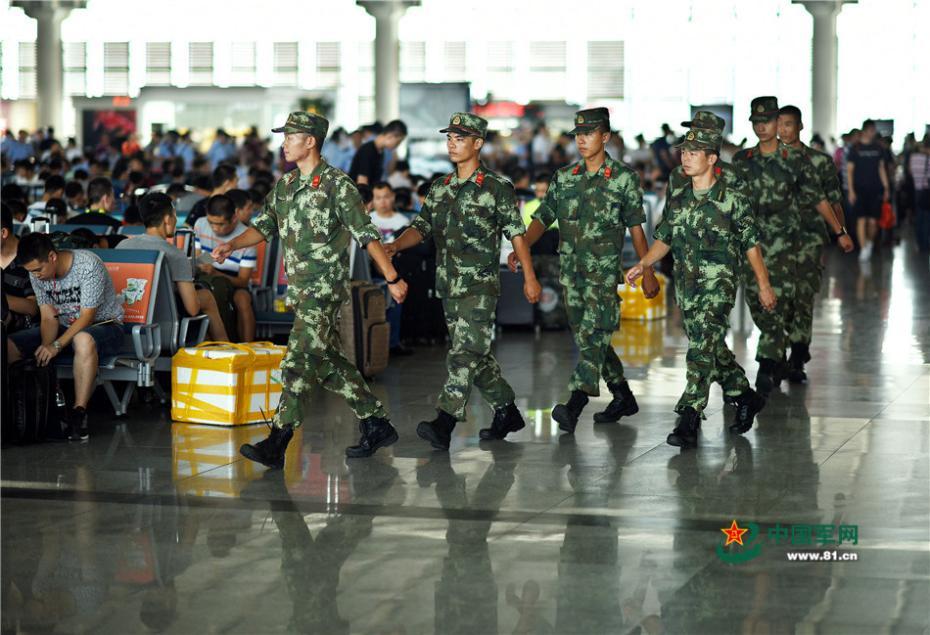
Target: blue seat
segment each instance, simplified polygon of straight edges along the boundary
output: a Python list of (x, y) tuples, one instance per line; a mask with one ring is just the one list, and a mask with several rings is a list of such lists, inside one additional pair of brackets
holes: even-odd
[(68, 233), (69, 234), (78, 229), (87, 229), (98, 235), (108, 235), (112, 234), (112, 227), (105, 225), (79, 224), (52, 224), (49, 228), (49, 233), (58, 231)]

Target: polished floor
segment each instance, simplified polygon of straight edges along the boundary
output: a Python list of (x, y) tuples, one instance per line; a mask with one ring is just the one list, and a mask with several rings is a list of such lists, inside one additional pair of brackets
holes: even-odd
[[(683, 384), (686, 343), (677, 314), (649, 323), (624, 323), (615, 340), (642, 410), (619, 425), (593, 425), (591, 415), (607, 402), (604, 396), (590, 404), (574, 437), (561, 437), (549, 414), (571, 371), (575, 355), (569, 334), (505, 331), (495, 347), (529, 425), (508, 442), (479, 444), (476, 431), (489, 423), (490, 412), (476, 397), (448, 455), (432, 452), (414, 436), (415, 423), (431, 414), (444, 373), (442, 348), (420, 348), (414, 356), (397, 360), (373, 387), (389, 407), (403, 438), (373, 459), (346, 463), (342, 449), (355, 439), (354, 421), (343, 403), (319, 394), (314, 412), (292, 444), (284, 472), (267, 473), (235, 455), (239, 443), (264, 435), (264, 426), (231, 429), (172, 423), (161, 406), (137, 406), (125, 421), (96, 417), (89, 444), (5, 448), (2, 452), (2, 632), (109, 633), (627, 633), (928, 633), (930, 591), (930, 273), (927, 259), (900, 247), (864, 265), (832, 254), (817, 311), (809, 386), (783, 386), (745, 437), (726, 434), (724, 420), (732, 415), (714, 388), (698, 450), (682, 452), (664, 443)], [(756, 368), (749, 360), (757, 336), (736, 311), (732, 345), (752, 378)], [(835, 554), (842, 561), (792, 562), (788, 552)], [(723, 546), (732, 522), (747, 530), (742, 546)]]

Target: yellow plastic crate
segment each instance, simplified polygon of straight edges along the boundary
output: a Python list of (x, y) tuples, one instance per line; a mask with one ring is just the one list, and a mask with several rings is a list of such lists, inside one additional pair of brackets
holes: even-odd
[(637, 282), (637, 287), (633, 289), (625, 283), (618, 286), (618, 295), (621, 300), (621, 320), (637, 320), (641, 321), (665, 318), (667, 314), (666, 297), (667, 278), (660, 273), (656, 272), (656, 277), (660, 286), (659, 293), (655, 298), (647, 299), (643, 294), (641, 284), (641, 277)]
[(195, 347), (185, 348), (176, 353), (172, 361), (172, 419), (177, 421), (228, 426), (247, 424), (270, 420), (276, 410), (282, 391), (280, 368), (286, 348), (269, 342), (238, 344), (226, 342), (206, 342)]
[(657, 320), (627, 320), (621, 322), (619, 329), (612, 335), (611, 344), (625, 365), (640, 367), (645, 366), (663, 355), (665, 322)]

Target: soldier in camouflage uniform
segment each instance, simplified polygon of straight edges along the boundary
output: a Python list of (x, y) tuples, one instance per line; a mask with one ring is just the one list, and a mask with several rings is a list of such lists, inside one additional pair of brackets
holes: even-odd
[(437, 252), (436, 295), (442, 299), (451, 345), (447, 360), (448, 377), (438, 400), (438, 414), (434, 420), (421, 422), (417, 428), (418, 435), (432, 444), (435, 449), (448, 450), (456, 422), (465, 419), (465, 408), (473, 384), (496, 411), (491, 427), (480, 431), (481, 439), (503, 439), (508, 433), (524, 428), (524, 421), (514, 403), (515, 393), (504, 379), (491, 350), (497, 301), (500, 291), (500, 271), (499, 266), (501, 234), (511, 241), (525, 273), (524, 293), (531, 303), (538, 302), (540, 287), (534, 272), (512, 184), (480, 164), (479, 155), (486, 135), (487, 121), (473, 114), (454, 113), (448, 127), (439, 132), (447, 133), (447, 150), (457, 170), (434, 182), (419, 214), (399, 238), (387, 247), (389, 254), (412, 247), (430, 237), (435, 241)]
[[(606, 153), (605, 146), (610, 136), (609, 111), (605, 108), (577, 111), (573, 133), (583, 160), (561, 169), (553, 176), (550, 186), (527, 231), (527, 241), (533, 245), (553, 222), (558, 221), (560, 234), (560, 281), (563, 287), (569, 323), (579, 352), (579, 360), (569, 382), (570, 397), (567, 403), (556, 405), (551, 414), (565, 433), (573, 433), (580, 415), (590, 396), (598, 396), (600, 379), (604, 378), (613, 397), (605, 410), (594, 415), (596, 423), (615, 422), (638, 411), (638, 406), (625, 378), (623, 366), (610, 343), (611, 336), (619, 327), (619, 302), (617, 288), (621, 275), (621, 254), (628, 227), (638, 256), (642, 257), (649, 248), (641, 224), (645, 222), (641, 187), (636, 173)], [(643, 283), (645, 297), (656, 297), (658, 284), (652, 269), (647, 268)], [(516, 258), (510, 258), (511, 270), (516, 270)]]
[(301, 395), (317, 384), (345, 398), (360, 421), (361, 441), (345, 451), (348, 457), (366, 457), (397, 440), (397, 433), (388, 421), (385, 409), (371, 392), (358, 370), (344, 355), (337, 327), (340, 306), (348, 297), (349, 267), (348, 247), (352, 238), (364, 245), (388, 282), (389, 291), (396, 301), (402, 302), (406, 294), (406, 283), (400, 279), (381, 245), (379, 232), (372, 224), (356, 187), (343, 172), (329, 165), (319, 155), (329, 122), (320, 116), (303, 112), (293, 112), (284, 126), (272, 132), (285, 132), (284, 151), (286, 160), (297, 162), (298, 168), (284, 175), (268, 195), (261, 213), (253, 219), (250, 228), (232, 241), (215, 249), (212, 256), (221, 262), (233, 251), (279, 236), (284, 252), (284, 265), (289, 281), (287, 302), (294, 309), (295, 319), (282, 367), (284, 387), (269, 438), (255, 445), (242, 445), (243, 456), (272, 467), (283, 467), (285, 448), (295, 428), (302, 423)]
[(765, 397), (783, 380), (785, 351), (787, 347), (785, 319), (794, 301), (795, 293), (796, 259), (793, 252), (796, 242), (795, 236), (801, 223), (799, 208), (805, 207), (813, 208), (821, 198), (818, 191), (802, 186), (803, 176), (800, 156), (789, 147), (779, 143), (776, 135), (777, 99), (773, 97), (760, 97), (752, 100), (750, 119), (759, 142), (755, 147), (742, 150), (733, 157), (733, 167), (747, 184), (759, 234), (759, 240), (771, 278), (771, 283), (779, 300), (779, 310), (768, 312), (758, 300), (759, 295), (754, 276), (744, 262), (743, 271), (746, 288), (746, 299), (754, 321), (761, 333), (756, 355), (759, 366), (755, 386)]
[(773, 309), (776, 301), (758, 243), (758, 236), (749, 199), (733, 188), (730, 181), (717, 178), (714, 168), (722, 136), (715, 130), (699, 128), (690, 130), (681, 146), (683, 171), (692, 181), (680, 195), (668, 199), (661, 222), (654, 233), (655, 242), (641, 261), (627, 272), (627, 282), (633, 285), (645, 267), (651, 266), (671, 251), (675, 260), (675, 298), (681, 310), (689, 345), (687, 356), (687, 386), (675, 409), (679, 416), (676, 427), (667, 439), (668, 444), (685, 448), (695, 446), (711, 383), (718, 382), (737, 407), (735, 421), (729, 426), (732, 432), (742, 434), (751, 428), (754, 418), (764, 405), (764, 399), (751, 388), (743, 370), (736, 362), (725, 341), (739, 278), (739, 266), (745, 256), (753, 270), (759, 290), (759, 304), (767, 310)]
[(786, 327), (791, 353), (788, 363), (788, 380), (794, 383), (804, 383), (807, 378), (804, 366), (810, 359), (809, 347), (812, 337), (814, 299), (819, 291), (823, 272), (823, 249), (831, 234), (837, 240), (839, 247), (846, 253), (853, 251), (854, 245), (844, 226), (844, 215), (842, 207), (842, 194), (836, 169), (832, 157), (807, 146), (800, 141), (799, 135), (803, 127), (801, 112), (796, 106), (783, 106), (779, 111), (777, 122), (779, 139), (798, 153), (802, 159), (806, 182), (814, 182), (825, 197), (830, 209), (819, 203), (816, 210), (800, 208), (800, 222), (793, 251), (796, 255), (797, 269), (795, 299), (786, 316)]
[[(680, 122), (682, 126), (694, 130), (706, 130), (715, 131), (722, 135), (725, 128), (725, 121), (718, 116), (708, 111), (697, 111), (692, 120)], [(748, 197), (750, 196), (747, 184), (739, 177), (732, 165), (719, 158), (714, 166), (715, 175), (717, 179), (727, 181), (733, 189)], [(667, 198), (672, 198), (682, 193), (686, 188), (690, 187), (691, 180), (679, 165), (674, 168), (670, 174), (667, 189)]]

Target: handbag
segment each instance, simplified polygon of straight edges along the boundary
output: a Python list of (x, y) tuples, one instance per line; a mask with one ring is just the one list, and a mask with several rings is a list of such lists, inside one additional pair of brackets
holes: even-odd
[(886, 201), (882, 204), (880, 217), (878, 224), (881, 229), (889, 230), (894, 228), (895, 224), (895, 214), (891, 203)]

